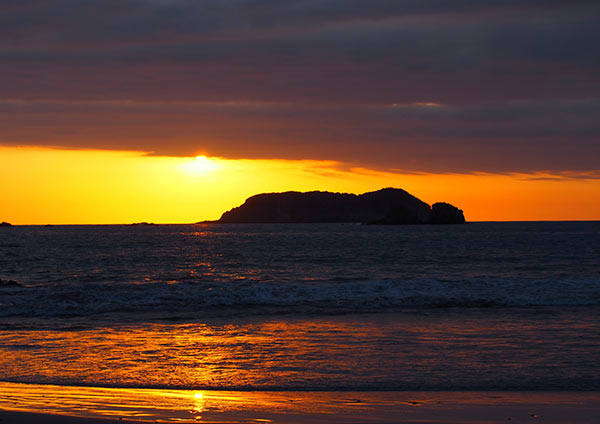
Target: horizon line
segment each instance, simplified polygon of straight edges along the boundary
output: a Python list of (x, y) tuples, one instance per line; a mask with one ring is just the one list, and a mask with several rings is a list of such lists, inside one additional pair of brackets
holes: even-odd
[[(301, 222), (245, 223), (232, 223), (220, 222), (218, 220), (205, 220), (194, 222), (157, 222), (147, 221), (119, 223), (87, 223), (83, 224), (71, 223), (56, 224), (52, 223), (36, 224), (14, 224), (7, 222), (12, 227), (38, 226), (42, 227), (47, 226), (156, 226), (160, 225), (165, 226), (170, 225), (174, 226), (179, 225), (196, 225), (211, 224), (242, 225), (305, 225), (328, 224), (337, 225), (362, 224), (359, 222)], [(556, 223), (579, 222), (600, 222), (600, 218), (596, 219), (559, 219), (505, 220), (472, 220), (466, 221), (467, 224), (478, 223), (548, 223), (552, 222)], [(387, 227), (421, 226), (419, 224), (405, 225), (381, 225)], [(445, 224), (432, 225), (435, 227)]]

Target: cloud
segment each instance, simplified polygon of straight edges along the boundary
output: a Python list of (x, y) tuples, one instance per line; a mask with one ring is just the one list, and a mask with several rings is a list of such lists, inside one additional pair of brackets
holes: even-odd
[(600, 59), (596, 52), (600, 37), (595, 18), (600, 12), (600, 5), (574, 1), (567, 8), (556, 2), (466, 1), (451, 2), (381, 1), (207, 1), (151, 2), (140, 0), (77, 1), (60, 0), (53, 2), (25, 2), (21, 9), (0, 15), (0, 60), (3, 64), (0, 76), (5, 83), (4, 97), (50, 98), (227, 101), (231, 100), (334, 103), (382, 103), (432, 101), (450, 103), (549, 97), (589, 98), (591, 91), (600, 95)]
[(0, 141), (6, 144), (39, 144), (56, 146), (150, 151), (154, 154), (183, 156), (203, 153), (221, 157), (240, 158), (328, 159), (379, 169), (397, 169), (426, 172), (530, 172), (542, 170), (579, 171), (600, 169), (600, 145), (597, 141), (600, 134), (600, 99), (583, 101), (529, 102), (514, 102), (472, 106), (449, 106), (414, 104), (376, 105), (308, 105), (261, 103), (177, 103), (95, 102), (8, 101), (0, 102)]
[(192, 0), (4, 1), (0, 2), (0, 97), (9, 100), (0, 104), (0, 143), (131, 149), (174, 155), (188, 155), (199, 151), (226, 157), (267, 157), (341, 160), (375, 168), (400, 168), (418, 171), (469, 171), (598, 170), (600, 76), (600, 31), (596, 17), (600, 15), (600, 5), (595, 1), (501, 0), (369, 0)]

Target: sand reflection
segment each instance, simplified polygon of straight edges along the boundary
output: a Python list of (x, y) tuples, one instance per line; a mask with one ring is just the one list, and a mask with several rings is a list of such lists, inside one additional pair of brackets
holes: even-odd
[(600, 406), (600, 393), (584, 392), (561, 393), (555, 392), (358, 392), (244, 392), (165, 390), (78, 387), (0, 383), (0, 410), (45, 413), (93, 418), (107, 418), (146, 422), (179, 423), (261, 423), (316, 423), (339, 422), (370, 423), (436, 423), (445, 422), (468, 423), (505, 423), (509, 419), (513, 422), (528, 422), (531, 415), (543, 417), (545, 423), (564, 423), (593, 424)]

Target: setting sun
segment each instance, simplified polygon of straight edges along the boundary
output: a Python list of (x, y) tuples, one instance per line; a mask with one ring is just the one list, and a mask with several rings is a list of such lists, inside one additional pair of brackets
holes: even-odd
[(15, 224), (61, 224), (122, 223), (146, 221), (158, 223), (187, 223), (219, 218), (223, 212), (243, 203), (246, 198), (256, 193), (269, 192), (323, 190), (358, 193), (375, 190), (388, 186), (401, 187), (428, 202), (447, 201), (464, 209), (467, 220), (474, 221), (490, 220), (593, 219), (600, 209), (598, 197), (598, 179), (559, 177), (541, 173), (504, 175), (484, 174), (415, 174), (376, 171), (362, 168), (346, 168), (334, 161), (234, 160), (203, 156), (185, 158), (149, 156), (141, 152), (129, 152), (11, 147), (0, 147), (0, 179), (9, 183), (0, 186), (0, 193), (5, 205), (1, 219)]
[(203, 174), (218, 170), (221, 166), (219, 164), (216, 159), (207, 157), (203, 155), (201, 155), (187, 161), (181, 165), (181, 169), (194, 174)]

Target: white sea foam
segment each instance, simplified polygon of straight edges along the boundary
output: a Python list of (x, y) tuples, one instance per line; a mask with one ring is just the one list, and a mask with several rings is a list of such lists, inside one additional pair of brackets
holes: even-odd
[(279, 314), (288, 312), (318, 314), (353, 313), (387, 311), (401, 308), (482, 307), (571, 306), (589, 306), (600, 305), (600, 279), (578, 280), (536, 280), (480, 278), (459, 281), (428, 279), (401, 281), (312, 281), (290, 282), (227, 281), (217, 282), (148, 283), (138, 284), (116, 283), (22, 287), (2, 289), (0, 316), (85, 316), (110, 313), (158, 313), (177, 312), (207, 315), (242, 314)]

